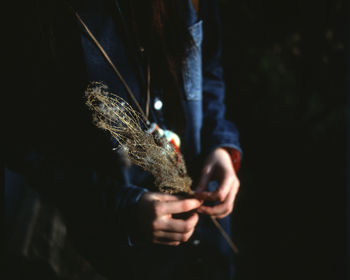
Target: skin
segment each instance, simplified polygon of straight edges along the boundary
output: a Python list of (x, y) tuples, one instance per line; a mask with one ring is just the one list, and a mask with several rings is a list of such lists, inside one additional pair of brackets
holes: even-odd
[[(209, 215), (219, 218), (224, 218), (232, 212), (234, 201), (238, 191), (240, 183), (236, 175), (229, 153), (224, 148), (217, 148), (208, 157), (204, 165), (200, 181), (196, 189), (195, 197), (191, 198), (184, 198), (177, 196), (151, 192), (145, 193), (140, 200), (138, 208), (139, 241), (141, 239), (145, 242), (174, 246), (187, 242), (192, 235), (198, 220), (198, 213)], [(211, 180), (216, 180), (219, 184), (218, 189), (214, 192), (206, 192), (208, 184)], [(206, 206), (202, 205), (203, 201), (214, 201), (218, 203), (214, 206)], [(187, 213), (187, 217), (178, 218), (174, 218), (174, 214)]]
[[(217, 202), (216, 206), (202, 206), (198, 209), (198, 213), (210, 215), (220, 219), (225, 217), (231, 213), (233, 209), (235, 199), (239, 189), (240, 183), (233, 166), (230, 154), (223, 148), (217, 148), (210, 154), (205, 163), (202, 172), (200, 181), (196, 189), (196, 197), (202, 200)], [(206, 191), (208, 184), (211, 180), (216, 180), (219, 184), (219, 186), (215, 192), (208, 192)]]
[[(198, 220), (198, 215), (195, 210), (201, 206), (202, 201), (196, 198), (189, 198), (185, 199), (178, 196), (152, 192), (147, 192), (141, 197), (139, 205), (139, 219), (138, 223), (139, 227), (139, 237), (145, 242), (151, 242), (157, 244), (176, 246), (184, 242), (188, 241), (193, 233)], [(188, 213), (186, 218), (179, 219), (172, 216), (181, 213)]]

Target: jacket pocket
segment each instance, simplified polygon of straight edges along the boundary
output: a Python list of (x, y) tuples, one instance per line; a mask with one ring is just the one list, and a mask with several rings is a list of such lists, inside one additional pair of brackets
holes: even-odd
[(185, 61), (183, 66), (182, 75), (184, 86), (185, 96), (187, 100), (202, 100), (202, 59), (201, 46), (203, 37), (202, 20), (189, 27), (189, 31), (192, 37), (193, 41), (192, 45), (188, 48)]

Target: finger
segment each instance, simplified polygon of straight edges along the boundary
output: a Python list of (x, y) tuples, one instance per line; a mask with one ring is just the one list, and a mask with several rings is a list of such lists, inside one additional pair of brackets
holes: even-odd
[(169, 201), (174, 201), (183, 200), (184, 198), (180, 196), (173, 195), (161, 193), (154, 193), (154, 199), (160, 201), (164, 202)]
[(187, 220), (175, 219), (169, 218), (171, 219), (162, 219), (160, 223), (159, 224), (159, 229), (163, 231), (173, 232), (180, 233), (186, 233), (192, 231), (195, 227), (198, 222), (199, 217), (197, 213), (193, 213)]
[(196, 197), (192, 194), (186, 194), (186, 196), (182, 195), (173, 195), (162, 193), (152, 193), (154, 194), (153, 197), (155, 201), (160, 201), (164, 202), (171, 201), (178, 201), (186, 199), (194, 198)]
[(207, 201), (213, 201), (213, 192), (210, 192), (205, 191), (201, 192), (195, 193), (195, 197), (200, 200)]
[(235, 177), (226, 173), (228, 175), (225, 175), (223, 179), (220, 183), (219, 188), (218, 186), (217, 190), (212, 193), (212, 199), (215, 201), (224, 202), (227, 198), (231, 190), (232, 190)]
[(194, 231), (194, 229), (193, 228), (190, 232), (184, 233), (176, 233), (172, 232), (160, 231), (154, 233), (154, 242), (160, 241), (160, 242), (164, 241), (171, 242), (187, 242), (190, 238), (192, 235)]
[(184, 213), (199, 208), (202, 203), (200, 200), (193, 198), (189, 199), (186, 199), (170, 201), (162, 202), (155, 203), (155, 210), (156, 214), (160, 215), (173, 214)]
[(226, 216), (232, 212), (234, 204), (234, 201), (238, 192), (239, 185), (240, 184), (236, 183), (232, 190), (228, 195), (226, 200), (222, 203), (218, 205), (210, 207), (211, 206), (201, 206), (197, 211), (200, 213), (217, 217), (218, 218), (222, 218)]
[(232, 210), (233, 205), (228, 201), (225, 201), (225, 202), (215, 206), (203, 206), (198, 209), (198, 213), (204, 214), (216, 217), (223, 216), (225, 216), (231, 212)]
[(158, 244), (162, 245), (173, 246), (177, 246), (181, 244), (181, 242), (179, 241), (174, 241), (166, 239), (157, 239), (152, 242)]
[(212, 166), (205, 166), (202, 171), (200, 180), (196, 188), (195, 187), (195, 192), (200, 192), (204, 191), (207, 187), (211, 177), (212, 171)]
[(200, 199), (212, 201), (216, 201), (223, 202), (226, 200), (229, 193), (233, 187), (233, 185), (236, 180), (238, 181), (238, 180), (235, 176), (229, 175), (225, 175), (225, 176), (216, 191), (212, 192), (204, 192), (196, 194), (196, 197)]
[(199, 208), (197, 212), (201, 213), (214, 216), (218, 218), (222, 218), (226, 216), (232, 212), (234, 204), (235, 199), (238, 192), (239, 187), (239, 183), (237, 180), (234, 187), (228, 196), (226, 201), (225, 201), (221, 204), (211, 207), (207, 207), (207, 206)]

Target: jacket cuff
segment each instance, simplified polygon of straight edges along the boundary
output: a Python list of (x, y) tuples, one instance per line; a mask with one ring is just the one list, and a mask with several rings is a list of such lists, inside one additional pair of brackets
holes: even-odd
[(222, 147), (230, 154), (233, 166), (236, 172), (238, 172), (240, 170), (241, 166), (241, 154), (238, 150), (231, 147)]
[(214, 134), (210, 140), (209, 145), (209, 150), (208, 148), (206, 154), (208, 154), (215, 150), (215, 149), (220, 147), (226, 149), (229, 153), (230, 154), (235, 171), (238, 172), (240, 168), (241, 164), (241, 160), (243, 156), (243, 153), (237, 137), (235, 135), (227, 134), (223, 133), (225, 134)]
[(122, 229), (129, 245), (130, 245), (130, 237), (136, 229), (135, 228), (136, 212), (137, 204), (144, 193), (148, 191), (147, 189), (132, 185), (122, 187), (118, 188), (116, 195), (115, 206), (116, 219), (119, 227)]

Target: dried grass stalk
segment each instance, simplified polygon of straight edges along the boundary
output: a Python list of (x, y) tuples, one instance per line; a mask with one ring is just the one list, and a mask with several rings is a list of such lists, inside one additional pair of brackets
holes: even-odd
[(93, 120), (96, 126), (109, 132), (114, 139), (119, 143), (118, 149), (124, 154), (130, 162), (141, 167), (152, 174), (155, 179), (154, 183), (156, 190), (164, 193), (175, 194), (192, 194), (191, 186), (192, 180), (187, 174), (185, 163), (182, 155), (165, 138), (153, 133), (153, 135), (145, 131), (147, 127), (140, 114), (133, 109), (127, 102), (120, 97), (112, 93), (108, 92), (107, 86), (102, 83), (96, 82), (92, 82), (88, 87), (86, 91), (87, 105), (93, 112)]

